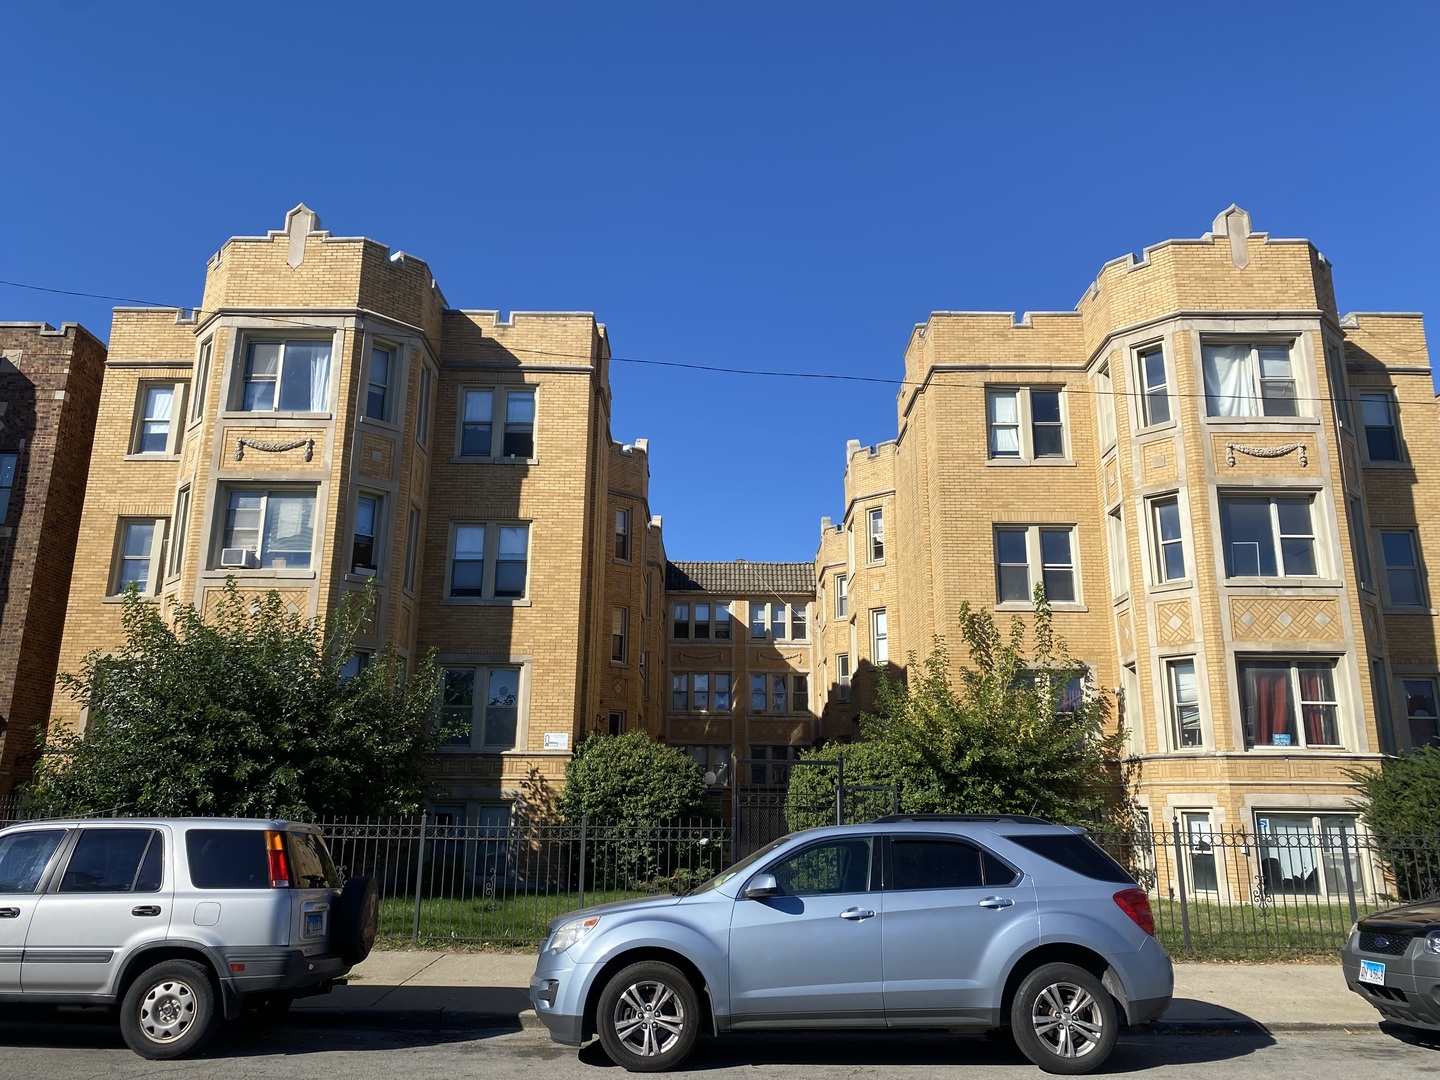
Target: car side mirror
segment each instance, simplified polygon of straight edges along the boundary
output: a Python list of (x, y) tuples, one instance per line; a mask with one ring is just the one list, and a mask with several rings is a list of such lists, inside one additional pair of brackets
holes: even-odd
[(757, 899), (775, 896), (779, 894), (779, 886), (774, 874), (757, 874), (743, 892), (743, 897), (749, 899)]

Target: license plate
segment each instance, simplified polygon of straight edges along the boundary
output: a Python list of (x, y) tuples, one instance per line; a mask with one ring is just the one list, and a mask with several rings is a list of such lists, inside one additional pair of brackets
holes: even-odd
[(304, 937), (309, 938), (323, 937), (325, 932), (325, 912), (321, 911), (306, 912), (304, 916)]
[(1360, 960), (1359, 982), (1380, 985), (1385, 985), (1385, 963), (1367, 960)]

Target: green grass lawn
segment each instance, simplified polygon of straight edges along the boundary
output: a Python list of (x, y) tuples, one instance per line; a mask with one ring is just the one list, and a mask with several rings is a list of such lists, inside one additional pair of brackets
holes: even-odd
[[(493, 897), (429, 898), (421, 900), (418, 944), (423, 947), (436, 948), (460, 945), (473, 946), (538, 947), (552, 918), (581, 906), (579, 894), (574, 892), (546, 895), (506, 895)], [(397, 896), (383, 899), (380, 906), (379, 937), (384, 944), (403, 945), (411, 941), (414, 930), (415, 902), (413, 897)], [(584, 903), (586, 907), (617, 900), (656, 894), (636, 891), (597, 890), (585, 892)]]

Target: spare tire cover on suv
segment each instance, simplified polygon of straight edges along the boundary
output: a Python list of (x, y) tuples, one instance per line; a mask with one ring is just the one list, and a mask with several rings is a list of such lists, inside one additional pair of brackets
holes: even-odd
[(332, 940), (334, 951), (350, 964), (359, 964), (371, 953), (376, 934), (378, 921), (378, 886), (372, 877), (360, 876), (347, 880), (335, 907), (332, 928)]

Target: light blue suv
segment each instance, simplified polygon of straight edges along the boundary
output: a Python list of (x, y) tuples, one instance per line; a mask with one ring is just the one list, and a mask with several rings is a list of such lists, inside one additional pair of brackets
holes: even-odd
[(1121, 1026), (1156, 1019), (1169, 1006), (1174, 986), (1170, 960), (1155, 938), (1147, 894), (1079, 828), (1056, 826), (1032, 817), (892, 816), (864, 825), (822, 828), (782, 837), (684, 896), (627, 901), (577, 911), (553, 921), (529, 989), (534, 1008), (556, 1042), (577, 1046), (596, 1033), (610, 1059), (631, 1072), (674, 1069), (687, 1058), (700, 1034), (763, 1030), (943, 1028), (1009, 1032), (1024, 1055), (1046, 1072), (1084, 1074), (1105, 1062)]

